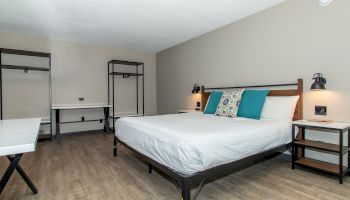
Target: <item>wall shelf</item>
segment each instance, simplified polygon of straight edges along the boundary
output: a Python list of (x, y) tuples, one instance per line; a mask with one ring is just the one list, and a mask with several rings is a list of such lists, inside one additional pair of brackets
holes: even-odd
[(1, 65), (0, 67), (3, 69), (9, 69), (22, 70), (26, 70), (41, 71), (50, 71), (50, 69), (46, 68), (39, 67), (27, 66), (11, 65)]
[(123, 77), (123, 78), (127, 78), (133, 76), (142, 76), (144, 75), (139, 73), (135, 73), (121, 72), (112, 72), (108, 74), (111, 75), (119, 75)]
[(143, 65), (143, 63), (141, 62), (125, 61), (123, 60), (112, 60), (107, 63), (109, 64), (116, 64), (127, 65), (136, 66)]
[(41, 57), (45, 57), (50, 58), (51, 56), (51, 54), (50, 53), (42, 52), (30, 51), (22, 50), (12, 49), (0, 48), (0, 52), (6, 54), (21, 55), (26, 56)]

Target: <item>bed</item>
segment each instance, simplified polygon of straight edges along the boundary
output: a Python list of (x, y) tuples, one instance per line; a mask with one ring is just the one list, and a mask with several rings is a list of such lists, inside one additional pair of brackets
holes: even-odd
[[(232, 118), (220, 117), (213, 115), (205, 115), (201, 113), (188, 113), (184, 114), (176, 114), (142, 117), (137, 118), (129, 117), (119, 119), (116, 123), (116, 131), (114, 139), (114, 155), (117, 156), (117, 144), (119, 143), (133, 151), (138, 155), (145, 159), (149, 164), (150, 174), (153, 166), (160, 170), (175, 180), (181, 188), (182, 194), (182, 198), (185, 200), (195, 199), (202, 188), (205, 184), (217, 179), (228, 175), (278, 154), (288, 149), (291, 141), (291, 129), (292, 125), (290, 120), (267, 119), (256, 120), (244, 118)], [(300, 95), (295, 111), (293, 120), (302, 119), (302, 93), (303, 83), (300, 78), (297, 83), (273, 85), (263, 85), (239, 87), (211, 88), (206, 88), (202, 86), (201, 92), (202, 96), (202, 109), (203, 111), (212, 90), (222, 90), (238, 88), (283, 87), (296, 87), (296, 89), (276, 90), (271, 90), (268, 96), (291, 96)], [(191, 199), (191, 189), (197, 188), (197, 190)]]

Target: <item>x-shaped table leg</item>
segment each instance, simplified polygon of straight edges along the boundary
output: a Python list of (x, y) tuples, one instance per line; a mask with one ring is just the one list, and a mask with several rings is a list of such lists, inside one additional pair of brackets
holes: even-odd
[(6, 157), (10, 160), (11, 163), (5, 172), (0, 182), (0, 194), (1, 194), (6, 185), (14, 171), (16, 169), (23, 179), (27, 184), (35, 195), (36, 194), (39, 192), (35, 186), (28, 176), (26, 174), (19, 164), (20, 160), (23, 155), (24, 154), (18, 154), (13, 157), (9, 156)]

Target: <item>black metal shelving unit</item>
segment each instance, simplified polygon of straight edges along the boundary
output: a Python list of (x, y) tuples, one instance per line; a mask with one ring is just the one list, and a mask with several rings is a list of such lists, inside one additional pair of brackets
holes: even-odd
[[(39, 139), (49, 139), (52, 141), (52, 109), (51, 110), (52, 104), (52, 91), (51, 70), (51, 53), (39, 52), (22, 50), (12, 49), (0, 48), (0, 119), (3, 119), (3, 94), (2, 85), (3, 87), (2, 76), (3, 76), (2, 71), (3, 69), (18, 70), (22, 70), (26, 73), (29, 71), (46, 71), (48, 72), (49, 80), (49, 103), (48, 107), (50, 114), (49, 119), (42, 120), (41, 125), (50, 125), (50, 132), (49, 137), (45, 136), (40, 136)], [(4, 54), (19, 55), (23, 56), (38, 57), (48, 58), (49, 62), (49, 64), (48, 68), (31, 66), (13, 65), (3, 64), (2, 61), (2, 55)]]
[[(109, 105), (112, 100), (112, 115), (109, 115), (109, 118), (113, 120), (113, 131), (115, 128), (115, 120), (124, 116), (116, 114), (116, 107), (115, 103), (116, 99), (115, 94), (115, 78), (116, 76), (120, 76), (123, 78), (134, 78), (136, 81), (136, 113), (134, 114), (126, 115), (129, 116), (133, 116), (135, 117), (140, 116), (144, 116), (144, 63), (140, 62), (127, 61), (121, 60), (112, 60), (108, 62), (108, 103)], [(126, 72), (118, 70), (117, 66), (118, 66), (121, 65), (130, 66), (131, 68)], [(142, 89), (142, 98), (141, 100), (140, 97), (139, 90)], [(140, 110), (139, 101), (142, 100), (142, 109), (141, 108)], [(139, 88), (139, 84), (141, 80), (142, 82), (142, 88)], [(111, 81), (112, 83), (109, 82)]]

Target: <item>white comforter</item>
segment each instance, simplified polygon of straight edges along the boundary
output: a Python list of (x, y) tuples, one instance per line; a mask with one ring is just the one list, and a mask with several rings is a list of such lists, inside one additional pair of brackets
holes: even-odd
[(116, 123), (116, 136), (122, 141), (139, 152), (170, 168), (179, 173), (186, 175), (190, 175), (210, 168), (216, 166), (238, 160), (247, 156), (291, 142), (291, 122), (287, 120), (255, 120), (243, 118), (231, 118), (221, 117), (199, 113), (188, 113), (186, 114), (178, 114), (154, 116), (142, 117), (130, 117), (120, 118)]

